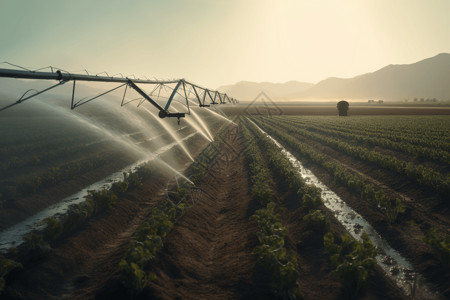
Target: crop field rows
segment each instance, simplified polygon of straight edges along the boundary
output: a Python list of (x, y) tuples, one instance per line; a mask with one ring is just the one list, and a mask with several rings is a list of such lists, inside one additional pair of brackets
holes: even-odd
[(449, 204), (449, 165), (447, 159), (449, 153), (448, 142), (448, 129), (450, 120), (446, 117), (429, 116), (413, 117), (397, 117), (377, 116), (342, 119), (334, 117), (290, 117), (254, 118), (255, 122), (284, 145), (303, 162), (307, 164), (319, 178), (339, 194), (343, 199), (368, 220), (387, 241), (413, 262), (417, 269), (428, 277), (444, 291), (448, 290), (449, 270)]
[[(167, 143), (170, 138), (169, 134), (163, 131), (157, 134), (145, 132), (134, 127), (127, 127), (123, 122), (116, 125), (117, 130), (106, 134), (102, 133), (100, 125), (93, 125), (95, 130), (87, 130), (77, 123), (72, 124), (65, 122), (62, 118), (48, 121), (38, 120), (26, 121), (35, 126), (30, 130), (30, 124), (26, 125), (21, 124), (22, 120), (3, 120), (9, 122), (7, 128), (3, 128), (0, 152), (0, 230), (14, 224), (90, 184), (135, 162), (139, 157), (133, 148), (129, 149), (127, 145), (135, 145), (137, 149), (153, 152)], [(194, 132), (192, 128), (185, 126), (180, 126), (175, 133), (181, 137), (185, 137)], [(106, 128), (115, 122), (113, 118), (106, 118), (102, 126)], [(28, 135), (26, 141), (18, 140), (18, 136), (24, 138), (24, 134)], [(193, 136), (194, 141), (200, 141), (200, 136)], [(216, 122), (211, 122), (211, 126), (217, 126)], [(14, 126), (15, 130), (9, 130), (10, 126)]]
[[(214, 191), (213, 200), (209, 196), (201, 197), (187, 210), (186, 214), (167, 236), (167, 241), (159, 259), (148, 267), (155, 279), (149, 282), (150, 289), (144, 289), (143, 294), (160, 299), (187, 298), (218, 298), (233, 299), (241, 297), (264, 299), (301, 297), (306, 298), (350, 297), (362, 290), (370, 295), (391, 298), (401, 298), (401, 292), (384, 278), (381, 271), (375, 268), (375, 249), (370, 242), (356, 242), (349, 237), (335, 219), (331, 217), (322, 204), (319, 191), (302, 180), (288, 160), (270, 140), (264, 137), (248, 122), (240, 120), (237, 132), (226, 137), (225, 143), (233, 147), (232, 164), (222, 163), (221, 173), (200, 182), (198, 187), (210, 195)], [(361, 260), (352, 262), (355, 267), (352, 272), (363, 269), (363, 273), (350, 282), (345, 282), (344, 278), (348, 273), (334, 276), (332, 271), (348, 263), (347, 250), (354, 256), (359, 256)], [(324, 247), (324, 234), (328, 237), (328, 248)], [(217, 156), (218, 160), (225, 155), (222, 149)], [(378, 291), (376, 286), (385, 286), (383, 292)], [(329, 261), (332, 254), (336, 257), (334, 261)], [(377, 275), (369, 278), (369, 273)], [(367, 283), (368, 291), (363, 288)]]
[[(161, 169), (159, 161), (151, 161), (128, 173), (123, 173), (123, 180), (113, 183), (110, 189), (91, 191), (83, 202), (70, 205), (66, 213), (45, 218), (43, 230), (34, 230), (24, 237), (24, 243), (10, 249), (4, 256), (0, 255), (1, 294), (6, 291), (6, 295), (14, 299), (31, 298), (35, 299), (44, 298), (51, 294), (57, 297), (78, 298), (83, 299), (91, 297), (109, 280), (112, 274), (118, 276), (120, 259), (127, 257), (126, 251), (129, 246), (131, 236), (140, 230), (149, 214), (157, 213), (160, 207), (164, 207), (167, 183), (175, 176), (170, 169)], [(172, 165), (182, 169), (189, 165), (189, 159), (180, 148), (174, 147), (158, 156), (163, 161), (170, 159)], [(208, 142), (198, 134), (185, 141), (185, 145), (193, 155), (197, 155)], [(225, 123), (224, 122), (210, 122), (210, 132), (217, 132)], [(85, 289), (78, 289), (81, 278), (89, 278), (89, 283)], [(187, 136), (192, 130), (181, 126), (178, 134)], [(107, 162), (117, 168), (121, 166), (117, 164), (117, 156), (112, 155), (113, 161)], [(93, 179), (103, 176), (100, 172)], [(25, 283), (30, 281), (36, 283), (29, 285)], [(105, 143), (101, 139), (98, 143)]]
[[(187, 141), (186, 146), (196, 159), (192, 164), (179, 148), (173, 149), (179, 165), (190, 165), (184, 174), (191, 182), (173, 176), (149, 164), (125, 175), (122, 181), (114, 183), (109, 190), (91, 191), (85, 202), (72, 206), (63, 218), (47, 218), (45, 230), (27, 235), (24, 244), (0, 259), (2, 289), (10, 299), (43, 299), (47, 297), (74, 299), (123, 299), (129, 297), (159, 299), (277, 299), (335, 299), (352, 298), (379, 299), (404, 299), (408, 298), (384, 273), (375, 260), (377, 250), (364, 233), (360, 241), (354, 240), (323, 203), (319, 189), (300, 176), (289, 160), (272, 141), (256, 128), (256, 124), (277, 140), (359, 213), (431, 283), (434, 290), (443, 297), (448, 297), (449, 265), (449, 158), (448, 117), (371, 117), (351, 118), (291, 116), (267, 117), (238, 117), (231, 123), (215, 122), (211, 129), (215, 136), (214, 141), (208, 144), (198, 136)], [(71, 146), (92, 144), (83, 137), (74, 135)], [(420, 298), (421, 293), (410, 285), (409, 292)], [(4, 153), (20, 153), (17, 147)], [(189, 135), (189, 129), (181, 129), (180, 134)]]

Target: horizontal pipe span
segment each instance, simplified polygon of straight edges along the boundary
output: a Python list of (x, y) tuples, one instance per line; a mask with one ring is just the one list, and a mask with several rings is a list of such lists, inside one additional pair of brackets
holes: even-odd
[[(0, 77), (18, 78), (25, 79), (34, 79), (55, 80), (70, 81), (68, 80), (91, 81), (104, 82), (108, 82), (127, 83), (129, 79), (120, 77), (112, 77), (92, 75), (76, 74), (65, 73), (58, 70), (57, 72), (38, 72), (21, 70), (5, 69), (0, 69)], [(133, 79), (134, 83), (161, 84), (167, 84), (176, 83), (180, 80), (159, 81), (153, 80)]]
[(0, 77), (27, 79), (53, 80), (66, 81), (74, 80), (83, 81), (109, 82), (124, 83), (128, 83), (131, 79), (134, 83), (143, 84), (171, 84), (178, 83), (182, 80), (187, 84), (202, 90), (208, 90), (205, 88), (197, 85), (184, 80), (185, 79), (167, 80), (152, 80), (136, 79), (117, 77), (113, 77), (92, 75), (78, 74), (74, 74), (63, 72), (59, 70), (55, 72), (48, 72), (30, 71), (22, 70), (6, 69), (0, 68)]
[[(61, 84), (71, 80), (76, 81), (91, 81), (100, 82), (123, 83), (129, 85), (148, 100), (161, 111), (162, 110), (167, 111), (180, 85), (189, 85), (193, 87), (200, 105), (200, 106), (205, 107), (205, 97), (207, 93), (212, 102), (211, 104), (222, 104), (226, 103), (225, 99), (229, 99), (229, 102), (235, 103), (235, 101), (231, 101), (226, 94), (219, 93), (218, 91), (212, 91), (184, 80), (185, 79), (169, 80), (155, 80), (133, 79), (121, 77), (115, 77), (80, 74), (73, 74), (59, 70), (55, 72), (47, 72), (23, 70), (8, 69), (0, 68), (0, 77), (9, 78), (25, 79), (48, 80), (58, 80)], [(172, 93), (164, 109), (155, 102), (141, 90), (135, 84), (176, 84), (177, 84)], [(203, 102), (201, 104), (196, 88), (204, 91)], [(10, 107), (10, 105), (1, 109), (0, 110), (3, 110)], [(219, 99), (219, 103), (216, 102), (217, 95)], [(211, 96), (211, 92), (214, 93), (214, 97)]]

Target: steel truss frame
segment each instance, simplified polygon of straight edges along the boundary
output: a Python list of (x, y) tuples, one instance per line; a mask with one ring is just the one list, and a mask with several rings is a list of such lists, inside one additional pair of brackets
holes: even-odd
[[(24, 79), (51, 80), (57, 80), (58, 83), (40, 91), (30, 90), (26, 91), (19, 100), (0, 109), (2, 111), (21, 103), (54, 88), (62, 85), (72, 80), (73, 82), (71, 105), (71, 110), (125, 86), (121, 107), (136, 100), (140, 100), (138, 107), (146, 100), (160, 111), (158, 114), (160, 118), (171, 117), (176, 117), (180, 121), (186, 114), (190, 114), (189, 99), (186, 90), (187, 87), (194, 91), (194, 95), (200, 107), (208, 107), (211, 105), (231, 103), (236, 104), (238, 100), (231, 98), (226, 94), (204, 88), (183, 79), (173, 80), (161, 80), (133, 79), (121, 77), (115, 77), (69, 73), (59, 70), (55, 72), (46, 72), (25, 70), (5, 69), (0, 69), (0, 77)], [(87, 81), (102, 82), (119, 83), (120, 85), (93, 97), (88, 99), (84, 98), (75, 102), (75, 90), (77, 81)], [(151, 96), (159, 87), (159, 90), (169, 84), (176, 84), (167, 102), (164, 107), (160, 106)], [(177, 94), (181, 96), (186, 100), (187, 112), (170, 112), (169, 109), (174, 98)], [(124, 103), (128, 87), (136, 91), (143, 98), (137, 98)], [(144, 84), (155, 85), (153, 90), (149, 95), (136, 84)], [(206, 96), (208, 96), (210, 102), (206, 103)], [(30, 91), (34, 91), (33, 94), (26, 96)], [(203, 93), (203, 97), (199, 96)]]

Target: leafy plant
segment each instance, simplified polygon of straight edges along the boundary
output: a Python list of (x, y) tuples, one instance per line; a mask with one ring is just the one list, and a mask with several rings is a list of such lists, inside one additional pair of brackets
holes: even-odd
[(174, 226), (174, 221), (182, 215), (189, 200), (189, 194), (187, 189), (181, 186), (173, 197), (179, 200), (176, 205), (173, 201), (166, 199), (160, 202), (152, 211), (151, 215), (138, 229), (133, 237), (130, 247), (124, 257), (119, 266), (120, 270), (120, 277), (123, 284), (130, 292), (132, 296), (139, 294), (149, 281), (155, 279), (156, 275), (147, 271), (150, 262), (155, 258), (157, 254), (163, 247), (163, 240)]
[[(325, 155), (319, 154), (312, 148), (298, 141), (290, 132), (297, 133), (313, 138), (309, 133), (294, 127), (289, 122), (278, 120), (275, 123), (272, 119), (271, 124), (276, 124), (282, 126), (287, 132), (279, 130), (267, 124), (263, 125), (266, 130), (272, 134), (276, 135), (280, 140), (284, 142), (300, 156), (319, 164), (327, 170), (333, 176), (334, 180), (341, 182), (351, 190), (360, 194), (362, 199), (372, 200), (376, 201), (379, 207), (383, 207), (385, 210), (387, 222), (391, 224), (395, 222), (400, 214), (404, 212), (405, 208), (399, 199), (392, 199), (388, 198), (383, 190), (375, 187), (369, 183), (360, 175), (349, 169), (344, 167), (337, 162), (330, 161)], [(315, 191), (308, 191), (309, 196), (304, 197), (304, 207), (311, 210), (319, 208), (319, 197), (314, 197)], [(302, 195), (303, 186), (299, 190), (299, 195)], [(327, 140), (323, 137), (320, 141), (326, 143)]]
[(55, 240), (62, 232), (63, 228), (59, 220), (54, 217), (49, 217), (45, 219), (44, 218), (43, 223), (47, 225), (46, 226), (42, 233), (45, 240), (50, 241)]
[(317, 211), (311, 212), (303, 217), (303, 220), (310, 226), (316, 230), (324, 233), (330, 230), (330, 220), (319, 210), (315, 210)]
[(264, 209), (257, 210), (251, 219), (257, 222), (259, 229), (257, 234), (260, 245), (255, 248), (253, 252), (258, 255), (259, 261), (271, 275), (271, 277), (276, 289), (286, 298), (290, 299), (295, 298), (295, 293), (298, 285), (297, 281), (299, 276), (297, 261), (295, 255), (288, 255), (284, 245), (284, 237), (286, 234), (286, 230), (281, 223), (281, 216), (276, 210), (276, 206), (274, 202), (269, 202)]
[(312, 192), (312, 190), (310, 189), (305, 191), (304, 189), (300, 189), (299, 192), (303, 194), (302, 201), (302, 205), (307, 211), (311, 211), (316, 209), (320, 207), (323, 203), (323, 202), (320, 196), (320, 191), (318, 196), (316, 191)]
[(436, 228), (431, 227), (427, 232), (423, 238), (423, 241), (427, 244), (431, 246), (436, 257), (437, 258), (444, 264), (448, 266), (450, 266), (450, 236), (448, 236), (444, 238), (440, 238), (437, 232)]
[[(300, 135), (316, 141), (328, 146), (334, 149), (367, 162), (395, 172), (405, 176), (423, 186), (432, 188), (442, 195), (448, 195), (450, 192), (450, 180), (446, 175), (424, 165), (415, 163), (407, 162), (390, 155), (383, 154), (377, 151), (369, 149), (365, 147), (346, 142), (341, 138), (337, 138), (324, 132), (319, 133), (300, 127), (297, 123), (282, 119), (275, 120), (266, 120), (270, 123), (275, 123), (287, 131), (277, 133), (290, 143), (298, 143), (292, 135)], [(348, 181), (350, 187), (353, 186), (357, 188), (356, 182)], [(450, 159), (449, 155), (445, 152), (445, 158)], [(425, 153), (431, 151), (433, 150), (426, 150)], [(271, 130), (275, 132), (280, 130)]]
[(136, 263), (132, 262), (129, 263), (125, 260), (121, 260), (119, 264), (120, 275), (120, 279), (123, 284), (128, 287), (132, 298), (141, 292), (146, 286), (149, 280), (149, 278), (147, 275)]
[(397, 221), (398, 216), (403, 213), (404, 213), (406, 209), (404, 205), (402, 203), (400, 199), (397, 198), (393, 201), (386, 201), (385, 207), (386, 209), (386, 216), (389, 223), (390, 224), (392, 224)]
[(37, 232), (32, 232), (24, 236), (24, 241), (21, 247), (22, 251), (19, 251), (21, 256), (23, 256), (26, 260), (31, 261), (41, 259), (47, 255), (51, 252), (51, 248), (49, 244), (43, 240), (43, 235)]
[(4, 290), (5, 286), (5, 277), (12, 271), (16, 269), (22, 268), (21, 264), (15, 261), (7, 259), (2, 256), (0, 256), (0, 296)]
[(368, 278), (376, 262), (375, 258), (376, 254), (376, 249), (365, 232), (361, 236), (362, 241), (357, 241), (351, 238), (348, 234), (344, 234), (340, 237), (341, 242), (336, 244), (334, 234), (331, 232), (327, 232), (324, 237), (324, 244), (325, 248), (329, 254), (331, 263), (334, 269), (334, 272), (337, 277), (342, 283), (346, 292), (350, 298), (356, 298), (360, 290), (366, 286)]

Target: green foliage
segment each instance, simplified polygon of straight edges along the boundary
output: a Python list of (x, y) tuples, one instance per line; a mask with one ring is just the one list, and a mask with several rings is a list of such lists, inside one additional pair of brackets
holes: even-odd
[(5, 286), (5, 277), (12, 271), (16, 269), (22, 268), (21, 264), (12, 260), (7, 259), (2, 256), (0, 256), (0, 296), (4, 290)]
[(125, 193), (128, 189), (129, 185), (128, 181), (124, 180), (127, 178), (127, 173), (123, 173), (124, 175), (124, 179), (123, 181), (115, 182), (112, 184), (111, 189), (114, 193), (119, 195)]
[[(159, 251), (163, 248), (163, 240), (169, 233), (172, 229), (176, 220), (182, 216), (189, 205), (191, 193), (189, 187), (183, 186), (179, 186), (175, 192), (170, 194), (170, 199), (163, 200), (153, 209), (151, 214), (147, 220), (141, 224), (133, 237), (130, 247), (119, 265), (121, 281), (130, 292), (133, 297), (141, 292), (150, 280), (156, 280), (156, 275), (148, 270), (150, 264), (154, 259)], [(209, 165), (216, 155), (222, 140), (220, 137), (227, 131), (223, 131), (218, 134), (219, 138), (208, 145), (198, 157), (190, 168), (192, 182), (200, 182), (206, 176)], [(131, 186), (136, 186), (140, 184), (141, 180), (149, 177), (149, 168), (139, 168), (136, 173), (136, 177), (132, 174), (124, 174), (124, 182), (126, 182)], [(122, 184), (117, 184), (117, 191), (124, 190), (126, 185)]]
[(286, 230), (281, 223), (281, 215), (277, 212), (275, 203), (270, 201), (264, 209), (257, 210), (251, 219), (257, 222), (259, 229), (257, 234), (260, 245), (256, 247), (253, 251), (258, 257), (260, 262), (271, 275), (275, 288), (286, 298), (295, 298), (295, 293), (298, 285), (297, 281), (299, 276), (297, 261), (295, 255), (288, 255), (284, 245), (284, 237), (286, 234)]
[(437, 232), (436, 228), (430, 228), (427, 232), (423, 238), (423, 241), (427, 244), (431, 246), (435, 255), (441, 262), (447, 266), (450, 266), (450, 236), (446, 236), (445, 238), (440, 238)]
[(45, 240), (50, 241), (54, 240), (61, 234), (63, 229), (61, 224), (59, 220), (54, 217), (49, 217), (45, 219), (44, 218), (43, 222), (46, 226), (42, 233)]
[(53, 217), (48, 218), (43, 221), (47, 226), (42, 233), (44, 240), (51, 241), (56, 239), (62, 235), (66, 235), (80, 227), (83, 224), (90, 218), (104, 210), (110, 209), (117, 203), (118, 199), (117, 195), (121, 195), (130, 189), (141, 185), (143, 180), (149, 177), (151, 173), (149, 165), (143, 165), (134, 172), (124, 173), (124, 180), (113, 183), (109, 190), (104, 189), (99, 191), (93, 190), (89, 190), (85, 201), (75, 204), (70, 205), (68, 211), (60, 219), (60, 221)]
[(188, 188), (180, 187), (179, 187), (176, 192), (171, 194), (170, 197), (170, 198), (175, 205), (177, 205), (177, 208), (179, 208), (179, 204), (183, 204), (188, 202), (188, 200), (190, 197), (190, 191)]
[(392, 224), (397, 221), (398, 216), (403, 213), (404, 213), (406, 209), (399, 198), (398, 200), (398, 198), (393, 201), (387, 201), (387, 202), (385, 206), (386, 210), (386, 216), (389, 223), (390, 224)]
[(362, 241), (357, 241), (353, 239), (347, 234), (342, 234), (340, 243), (335, 242), (334, 234), (331, 232), (327, 232), (324, 237), (324, 244), (325, 248), (329, 254), (331, 263), (334, 269), (334, 272), (337, 277), (342, 283), (349, 297), (356, 298), (360, 290), (366, 286), (367, 280), (376, 262), (375, 258), (376, 254), (376, 249), (365, 232), (361, 236)]
[[(104, 158), (97, 155), (96, 157), (87, 159), (82, 161), (72, 162), (62, 165), (48, 168), (47, 170), (25, 181), (17, 187), (13, 193), (9, 190), (9, 197), (14, 198), (35, 193), (45, 188), (48, 188), (54, 186), (63, 181), (71, 179), (81, 174), (83, 174), (93, 170), (103, 165), (108, 161)], [(33, 158), (33, 164), (39, 164), (41, 161), (37, 158)], [(30, 162), (19, 162), (21, 164)]]
[[(405, 176), (423, 186), (432, 188), (442, 195), (448, 195), (450, 192), (450, 179), (447, 175), (420, 164), (404, 161), (394, 156), (388, 155), (382, 153), (368, 148), (359, 142), (355, 144), (347, 141), (352, 134), (347, 127), (345, 134), (337, 133), (336, 130), (322, 129), (323, 125), (316, 125), (304, 124), (301, 120), (277, 119), (267, 120), (269, 124), (275, 124), (286, 130), (278, 134), (284, 135), (284, 139), (289, 142), (299, 144), (292, 135), (300, 135), (313, 140), (354, 157)], [(395, 146), (396, 150), (405, 151), (403, 150), (412, 147), (416, 149), (411, 152), (417, 155), (426, 156), (430, 154), (432, 159), (437, 160), (444, 158), (445, 163), (450, 162), (450, 154), (442, 142), (443, 150), (436, 151), (433, 147), (429, 147), (421, 149), (417, 147), (409, 145), (399, 144)], [(375, 140), (366, 136), (374, 134), (370, 130), (358, 138), (376, 146), (380, 145)], [(312, 151), (304, 151), (307, 147), (300, 150), (307, 156), (314, 160), (318, 157), (310, 152)], [(357, 182), (350, 180), (346, 180), (350, 188), (355, 187), (359, 193)], [(441, 144), (439, 140), (442, 133), (437, 133), (435, 144)], [(380, 141), (381, 145), (390, 145), (385, 139)], [(300, 149), (299, 147), (293, 147)]]
[(60, 222), (63, 224), (63, 233), (67, 233), (71, 232), (76, 229), (80, 226), (89, 218), (93, 215), (94, 209), (94, 204), (92, 199), (86, 199), (86, 201), (78, 204), (74, 204), (70, 205), (68, 210)]
[(148, 163), (140, 166), (133, 172), (124, 172), (123, 175), (124, 176), (123, 180), (113, 183), (110, 190), (116, 195), (120, 195), (126, 192), (129, 188), (133, 188), (141, 186), (143, 181), (151, 176), (151, 169)]
[(320, 194), (318, 195), (315, 193), (311, 193), (303, 191), (300, 188), (299, 193), (301, 190), (303, 195), (302, 200), (302, 205), (307, 211), (311, 211), (319, 208), (323, 203), (322, 198), (321, 200)]
[[(364, 177), (350, 169), (343, 167), (340, 163), (329, 160), (327, 156), (318, 153), (312, 148), (298, 141), (291, 133), (296, 133), (304, 135), (311, 139), (310, 133), (306, 133), (298, 128), (292, 126), (291, 123), (284, 120), (271, 121), (275, 125), (284, 127), (287, 131), (282, 131), (275, 128), (266, 122), (264, 128), (270, 133), (275, 135), (289, 147), (298, 155), (314, 162), (320, 165), (332, 175), (335, 180), (340, 182), (348, 187), (350, 191), (360, 193), (362, 200), (371, 200), (376, 201), (379, 206), (385, 208), (386, 218), (387, 222), (391, 224), (397, 221), (398, 216), (405, 211), (405, 208), (399, 199), (392, 199), (388, 198), (382, 189), (378, 189), (371, 184), (366, 182)], [(307, 191), (308, 196), (304, 197), (304, 207), (309, 210), (313, 210), (319, 208), (320, 192), (318, 197), (314, 196), (317, 192), (311, 191)], [(303, 194), (304, 187), (299, 190), (299, 195)]]
[(108, 208), (110, 208), (116, 203), (118, 198), (114, 192), (110, 190), (104, 190), (106, 189), (98, 191), (90, 190), (88, 192), (87, 198), (86, 196), (87, 201), (92, 201), (93, 212), (90, 215), (95, 214), (99, 212)]
[(267, 167), (265, 163), (260, 150), (248, 129), (244, 126), (241, 126), (241, 131), (243, 135), (244, 139), (244, 143), (245, 149), (244, 153), (246, 160), (249, 172), (250, 189), (252, 197), (254, 197), (260, 204), (264, 206), (271, 201), (274, 195), (272, 187), (274, 184), (270, 177), (270, 172)]
[(111, 208), (116, 202), (118, 198), (111, 190), (99, 190), (101, 191), (89, 190), (85, 201), (77, 204), (73, 204), (69, 206), (67, 213), (61, 218), (62, 228), (64, 233), (70, 232), (76, 229), (84, 223), (88, 219), (100, 212)]
[(303, 217), (303, 219), (309, 226), (318, 231), (324, 233), (330, 230), (330, 220), (319, 210), (315, 210), (317, 211), (311, 212)]
[(121, 281), (124, 286), (128, 287), (132, 297), (140, 293), (146, 286), (149, 280), (147, 275), (138, 265), (133, 262), (129, 263), (125, 260), (121, 260), (119, 264), (120, 276)]
[(117, 203), (118, 199), (117, 195), (120, 195), (126, 192), (131, 188), (134, 188), (142, 185), (142, 181), (151, 175), (150, 167), (147, 165), (142, 165), (135, 172), (123, 173), (124, 180), (113, 183), (109, 190), (104, 189), (99, 191), (89, 190), (85, 201), (80, 203), (71, 205), (65, 216), (61, 219), (62, 227), (62, 231), (65, 233), (73, 231), (81, 225), (88, 219), (102, 211), (113, 208), (112, 207)]
[(253, 133), (258, 139), (261, 148), (265, 149), (269, 162), (270, 168), (281, 181), (289, 183), (289, 188), (297, 192), (298, 195), (302, 197), (305, 194), (309, 194), (313, 199), (317, 194), (320, 198), (320, 189), (311, 185), (306, 184), (306, 183), (301, 177), (296, 169), (292, 165), (288, 158), (282, 153), (277, 145), (275, 145), (271, 139), (264, 135), (253, 126), (252, 125)]
[(183, 214), (189, 201), (189, 190), (181, 186), (173, 196), (178, 201), (177, 204), (168, 199), (161, 201), (152, 211), (151, 215), (138, 229), (133, 237), (130, 247), (125, 255), (124, 259), (119, 263), (121, 280), (125, 287), (130, 291), (133, 296), (141, 292), (149, 280), (154, 280), (157, 276), (147, 271), (149, 264), (155, 258), (157, 254), (163, 247), (163, 240), (172, 229), (176, 220)]
[[(306, 190), (305, 184), (288, 160), (270, 140), (266, 137), (262, 136), (260, 132), (253, 131), (253, 136), (246, 126), (244, 125), (240, 128), (244, 138), (244, 143), (245, 149), (244, 153), (249, 170), (252, 196), (257, 199), (260, 204), (266, 207), (257, 211), (250, 219), (257, 222), (259, 229), (257, 236), (260, 244), (252, 251), (258, 256), (258, 260), (271, 275), (272, 282), (276, 290), (286, 299), (294, 299), (298, 285), (297, 281), (299, 276), (297, 260), (295, 255), (289, 255), (286, 250), (284, 238), (287, 232), (281, 222), (281, 216), (277, 210), (275, 203), (270, 200), (273, 198), (273, 187), (274, 183), (270, 180), (270, 172), (263, 158), (257, 142), (260, 143), (260, 147), (264, 149), (268, 155), (269, 164), (275, 171), (275, 175), (285, 182), (288, 182), (291, 189), (296, 190), (302, 187)], [(258, 140), (254, 140), (255, 136)]]
[(51, 248), (49, 244), (45, 242), (41, 233), (37, 232), (32, 232), (24, 236), (24, 241), (21, 247), (22, 251), (19, 251), (21, 256), (22, 256), (27, 260), (31, 261), (40, 259), (46, 256), (51, 252)]

